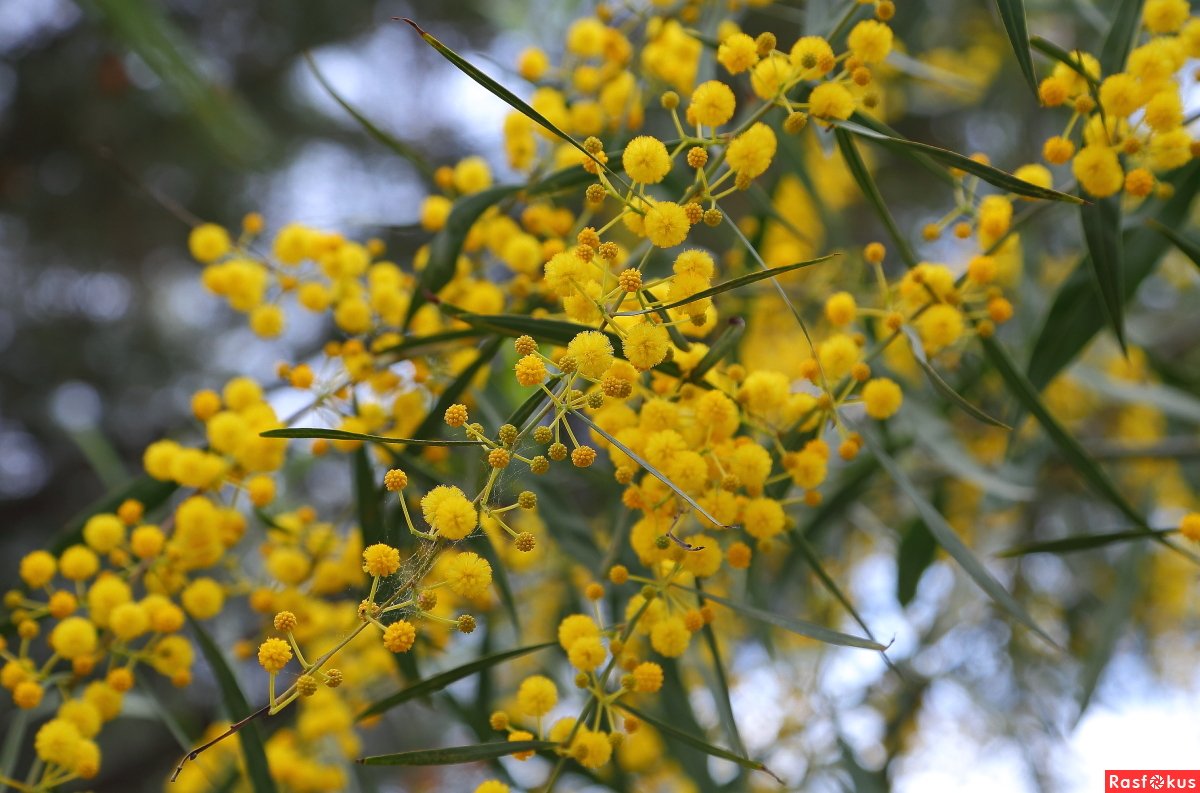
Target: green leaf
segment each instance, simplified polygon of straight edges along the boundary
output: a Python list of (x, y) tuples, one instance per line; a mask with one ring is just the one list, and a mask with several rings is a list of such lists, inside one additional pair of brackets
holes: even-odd
[(429, 255), (424, 269), (420, 272), (402, 328), (406, 330), (418, 310), (452, 280), (456, 271), (457, 262), (467, 235), (478, 218), (491, 207), (520, 190), (519, 185), (499, 185), (461, 198), (454, 203), (443, 227), (434, 237), (429, 246)]
[[(217, 681), (228, 716), (235, 723), (250, 718), (238, 731), (247, 777), (255, 793), (273, 793), (276, 789), (270, 774), (261, 731), (256, 720), (251, 719), (251, 710), (232, 670), (229, 666), (220, 648), (197, 621), (188, 616), (189, 622), (205, 657)], [(266, 713), (265, 707), (260, 713)]]
[(922, 575), (936, 557), (937, 544), (934, 538), (922, 520), (915, 518), (907, 524), (902, 534), (897, 551), (897, 576), (896, 591), (897, 601), (903, 606), (907, 606), (915, 596)]
[(1052, 415), (1031, 383), (1017, 368), (1005, 349), (993, 338), (981, 338), (982, 346), (988, 359), (998, 371), (1012, 393), (1026, 411), (1033, 415), (1066, 460), (1098, 494), (1104, 497), (1127, 518), (1137, 525), (1147, 529), (1145, 520), (1124, 497), (1096, 461), (1091, 458), (1078, 442)]
[(1109, 31), (1104, 41), (1099, 58), (1102, 76), (1107, 76), (1121, 71), (1141, 27), (1141, 17), (1143, 0), (1118, 0), (1117, 11)]
[(708, 372), (725, 358), (737, 350), (738, 343), (744, 333), (746, 325), (745, 320), (738, 315), (729, 319), (725, 328), (701, 359), (687, 374), (685, 381), (693, 383), (701, 383)]
[(477, 329), (469, 328), (419, 336), (407, 337), (397, 344), (380, 350), (377, 354), (382, 355), (394, 354), (403, 352), (407, 353), (414, 350), (447, 342), (479, 337), (482, 332)]
[(1151, 217), (1145, 221), (1147, 226), (1157, 231), (1168, 239), (1198, 267), (1200, 267), (1200, 245), (1190, 237), (1174, 230), (1166, 226)]
[(351, 457), (352, 471), (356, 503), (356, 512), (362, 536), (363, 545), (367, 546), (388, 541), (384, 529), (382, 505), (383, 492), (377, 481), (365, 447), (359, 447)]
[(1079, 367), (1072, 372), (1072, 377), (1081, 383), (1094, 389), (1100, 394), (1122, 403), (1141, 406), (1150, 405), (1160, 410), (1166, 415), (1185, 420), (1200, 425), (1200, 399), (1184, 390), (1158, 383), (1136, 382), (1112, 377), (1090, 368)]
[[(1045, 388), (1084, 348), (1103, 325), (1103, 308), (1092, 282), (1089, 264), (1082, 262), (1057, 292), (1034, 345), (1027, 371), (1028, 379), (1038, 391)], [(1129, 229), (1123, 236), (1124, 264), (1123, 298), (1128, 303), (1144, 279), (1153, 271), (1168, 246), (1167, 240), (1154, 230), (1142, 226)], [(1193, 161), (1167, 180), (1174, 188), (1174, 194), (1156, 214), (1156, 219), (1166, 227), (1178, 227), (1185, 221), (1200, 183), (1200, 162)]]
[(97, 514), (115, 512), (121, 503), (129, 499), (138, 500), (143, 506), (146, 513), (150, 513), (168, 500), (178, 490), (178, 484), (171, 481), (161, 481), (144, 474), (132, 480), (124, 487), (108, 493), (73, 517), (53, 543), (50, 549), (53, 553), (58, 554), (69, 546), (82, 541), (82, 530), (88, 519)]
[[(413, 433), (419, 436), (431, 436), (438, 427), (442, 426), (445, 410), (457, 402), (480, 370), (489, 364), (496, 355), (501, 345), (501, 338), (494, 337), (481, 345), (479, 354), (440, 395), (436, 403)], [(455, 442), (450, 445), (457, 445), (461, 442)]]
[(366, 765), (399, 766), (419, 766), (450, 765), (489, 760), (517, 753), (533, 751), (538, 752), (552, 751), (558, 747), (557, 742), (529, 740), (527, 741), (510, 741), (490, 742), (473, 745), (424, 750), (418, 750), (360, 758), (357, 762)]
[(912, 327), (906, 325), (903, 329), (913, 355), (918, 364), (936, 390), (949, 399), (952, 404), (980, 422), (1011, 431), (1010, 426), (992, 417), (968, 401), (954, 390), (941, 376), (929, 362), (921, 342)]
[(367, 134), (402, 158), (413, 164), (427, 179), (432, 181), (434, 177), (434, 170), (425, 157), (413, 147), (381, 129), (341, 96), (333, 87), (318, 68), (315, 60), (310, 53), (305, 52), (304, 57), (314, 77), (331, 98), (347, 112), (363, 129)]
[(738, 729), (732, 704), (727, 674), (726, 674), (715, 634), (710, 624), (705, 623), (702, 629), (703, 636), (710, 655), (716, 684), (714, 698), (720, 718), (730, 742), (738, 754), (747, 754)]
[(1124, 298), (1121, 223), (1121, 212), (1118, 198), (1107, 198), (1080, 207), (1081, 221), (1094, 283), (1098, 291), (1105, 316), (1123, 351), (1126, 351), (1123, 316)]
[(780, 779), (762, 763), (710, 744), (702, 739), (679, 729), (666, 722), (653, 717), (619, 700), (615, 706), (651, 726), (664, 735), (675, 739), (691, 747), (711, 756), (730, 761), (744, 768), (766, 772), (782, 784)]
[(490, 534), (484, 533), (484, 542), (476, 546), (480, 554), (491, 566), (493, 575), (493, 585), (512, 623), (513, 629), (519, 639), (521, 624), (519, 613), (506, 566), (501, 563), (495, 548), (495, 543)]
[(424, 40), (457, 68), (486, 89), (519, 112), (560, 138), (600, 165), (604, 165), (571, 136), (561, 130), (548, 119), (499, 83), (473, 65), (421, 28), (413, 20), (405, 18), (404, 21), (414, 28)]
[(996, 0), (998, 10), (1021, 71), (1034, 96), (1038, 96), (1038, 89), (1029, 42), (1026, 14), (1022, 0)]
[(1037, 35), (1030, 37), (1030, 46), (1053, 59), (1065, 65), (1074, 71), (1088, 82), (1090, 88), (1094, 90), (1098, 85), (1096, 78), (1085, 69), (1082, 63), (1079, 50), (1068, 52), (1052, 42)]
[(948, 167), (962, 170), (1006, 191), (1031, 198), (1060, 201), (1075, 204), (1083, 204), (1084, 200), (1077, 196), (1038, 186), (1020, 179), (1011, 174), (952, 151), (900, 137), (887, 135), (865, 126), (848, 121), (836, 121), (835, 126), (839, 129), (881, 143), (895, 150), (906, 152), (913, 151), (922, 153)]
[(843, 158), (853, 178), (885, 227), (903, 262), (909, 268), (915, 267), (919, 261), (907, 239), (898, 226), (849, 133), (839, 128), (835, 128), (834, 134)]
[(1060, 554), (1095, 549), (1118, 543), (1150, 539), (1169, 535), (1177, 531), (1176, 529), (1153, 529), (1149, 531), (1139, 529), (1108, 533), (1073, 535), (1047, 541), (1028, 543), (1012, 547), (999, 552), (999, 556), (1009, 558), (1039, 553), (1047, 553)]
[(693, 593), (725, 606), (744, 616), (770, 624), (796, 634), (829, 644), (880, 651), (885, 650), (886, 646), (873, 640), (836, 631), (814, 623), (760, 609), (684, 585), (672, 583), (674, 588)]
[(438, 674), (409, 686), (372, 704), (357, 715), (356, 721), (379, 715), (401, 704), (442, 690), (452, 683), (509, 660), (555, 646), (555, 641), (516, 648), (491, 654)]
[(334, 429), (316, 428), (278, 428), (261, 432), (260, 437), (298, 439), (315, 438), (335, 440), (357, 441), (384, 444), (397, 444), (417, 446), (478, 446), (474, 441), (404, 438), (358, 433)]
[(672, 309), (726, 292), (759, 281), (827, 261), (842, 254), (832, 253), (821, 257), (765, 270), (751, 272), (716, 285), (685, 298), (663, 305), (637, 311), (619, 312), (613, 316), (638, 316)]
[[(746, 236), (738, 224), (734, 222), (731, 216), (727, 214), (723, 217), (726, 223), (763, 271), (767, 271), (771, 269), (766, 263), (759, 252)], [(772, 284), (780, 298), (791, 312), (799, 325), (811, 350), (815, 349), (806, 324), (801, 313), (790, 299), (783, 287), (778, 280), (772, 279)]]
[(928, 502), (901, 468), (885, 451), (870, 433), (864, 432), (863, 437), (866, 444), (880, 464), (914, 505), (929, 532), (934, 538), (985, 593), (999, 606), (1016, 620), (1052, 646), (1057, 647), (1055, 643), (1037, 624), (1021, 605), (987, 569), (962, 540), (934, 506)]
[(1136, 545), (1128, 549), (1117, 564), (1117, 578), (1115, 590), (1105, 598), (1099, 616), (1098, 634), (1091, 643), (1091, 648), (1084, 659), (1077, 702), (1079, 706), (1076, 723), (1085, 713), (1126, 625), (1130, 618), (1141, 587), (1139, 570), (1144, 548)]
[(697, 512), (713, 524), (721, 528), (729, 528), (716, 519), (696, 501), (656, 468), (646, 461), (639, 455), (598, 425), (582, 411), (572, 410), (571, 413), (576, 416), (590, 427), (594, 431), (605, 438), (617, 448), (632, 459), (648, 472), (657, 478)]

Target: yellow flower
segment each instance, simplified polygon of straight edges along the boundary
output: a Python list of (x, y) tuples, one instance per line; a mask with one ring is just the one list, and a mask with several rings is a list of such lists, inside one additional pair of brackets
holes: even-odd
[(663, 682), (663, 670), (659, 664), (652, 662), (642, 662), (633, 669), (632, 673), (635, 683), (635, 691), (642, 693), (655, 693), (661, 689)]
[(692, 95), (688, 110), (689, 118), (694, 118), (695, 122), (702, 125), (715, 127), (724, 124), (732, 118), (736, 105), (735, 96), (727, 84), (716, 80), (709, 80), (698, 86)]
[(561, 647), (565, 650), (569, 650), (576, 640), (585, 637), (599, 637), (600, 629), (592, 618), (583, 614), (574, 614), (566, 617), (560, 622), (557, 632), (557, 637)]
[(386, 576), (394, 574), (400, 568), (400, 555), (398, 549), (381, 543), (377, 543), (367, 547), (362, 554), (363, 562), (362, 566), (363, 572), (373, 576)]
[(727, 150), (727, 161), (735, 171), (748, 178), (755, 178), (767, 170), (774, 156), (777, 146), (777, 139), (771, 128), (762, 122), (757, 122), (731, 142)]
[(670, 345), (669, 335), (665, 328), (658, 324), (647, 321), (635, 325), (627, 331), (623, 344), (624, 355), (633, 366), (642, 371), (648, 370), (664, 360)]
[(108, 553), (121, 544), (125, 538), (125, 524), (114, 514), (102, 513), (90, 517), (83, 528), (83, 536), (86, 544), (99, 553)]
[(193, 228), (189, 235), (188, 242), (189, 251), (196, 260), (203, 263), (213, 262), (229, 253), (232, 245), (228, 232), (222, 227), (215, 224), (207, 223)]
[(508, 785), (498, 780), (487, 780), (481, 783), (474, 789), (473, 793), (509, 793), (510, 789)]
[(822, 371), (830, 388), (847, 375), (858, 361), (860, 356), (860, 351), (858, 346), (850, 336), (839, 333), (831, 337), (823, 343), (819, 345), (818, 356)]
[(19, 574), (21, 578), (32, 590), (43, 587), (54, 577), (57, 567), (57, 563), (51, 554), (42, 550), (38, 550), (24, 556), (21, 560), (19, 567)]
[(1119, 191), (1123, 184), (1124, 176), (1116, 153), (1106, 145), (1087, 145), (1076, 154), (1072, 163), (1072, 172), (1087, 192), (1094, 196), (1102, 198), (1112, 195)]
[(601, 377), (613, 362), (613, 350), (611, 342), (606, 334), (595, 331), (584, 331), (575, 335), (568, 344), (567, 351), (576, 363), (577, 370), (586, 377), (597, 379)]
[(224, 604), (224, 591), (220, 584), (208, 577), (197, 578), (183, 590), (180, 598), (182, 605), (190, 615), (197, 619), (208, 619), (217, 615), (221, 610)]
[(45, 763), (57, 765), (69, 769), (74, 769), (84, 740), (75, 724), (63, 718), (54, 718), (44, 724), (36, 734), (34, 747), (39, 759)]
[(1188, 19), (1190, 14), (1190, 8), (1187, 0), (1147, 0), (1142, 14), (1143, 22), (1148, 30), (1154, 34), (1169, 34), (1178, 31)]
[(838, 83), (824, 82), (815, 87), (809, 96), (809, 106), (811, 114), (818, 118), (845, 120), (853, 114), (855, 107), (855, 101), (853, 96), (845, 87)]
[(883, 61), (891, 50), (893, 39), (893, 33), (890, 27), (883, 23), (876, 20), (864, 20), (856, 24), (849, 34), (847, 42), (851, 52), (865, 63), (878, 63)]
[(874, 378), (867, 382), (862, 391), (862, 398), (866, 412), (870, 417), (881, 420), (888, 418), (897, 412), (902, 402), (903, 395), (899, 385), (889, 378)]
[(463, 539), (472, 533), (478, 524), (478, 514), (474, 506), (458, 488), (449, 488), (450, 491), (440, 498), (429, 522), (433, 529), (444, 538), (454, 541)]
[(691, 634), (685, 626), (681, 617), (671, 616), (656, 623), (651, 631), (650, 637), (652, 648), (663, 656), (672, 658), (681, 656), (686, 650), (690, 640)]
[(386, 649), (394, 653), (404, 653), (409, 651), (415, 642), (416, 634), (415, 627), (409, 622), (405, 620), (397, 620), (385, 628), (383, 635), (383, 643)]
[(545, 715), (553, 709), (557, 702), (557, 691), (554, 683), (549, 678), (539, 675), (534, 675), (523, 680), (517, 691), (517, 706), (525, 715), (533, 717), (540, 717)]
[(1181, 520), (1178, 527), (1181, 534), (1186, 538), (1192, 541), (1200, 542), (1200, 513), (1192, 512), (1185, 515)]
[(544, 380), (547, 373), (545, 365), (541, 358), (535, 354), (529, 354), (522, 357), (515, 366), (516, 379), (520, 385), (527, 387), (536, 386)]
[(668, 201), (654, 202), (643, 218), (643, 225), (646, 237), (657, 247), (669, 248), (684, 242), (691, 227), (684, 209), (676, 203)]
[(568, 659), (572, 666), (582, 671), (592, 671), (600, 666), (607, 657), (607, 652), (598, 637), (586, 636), (580, 638), (573, 642), (568, 650)]
[(463, 552), (456, 554), (447, 566), (446, 577), (448, 585), (452, 591), (461, 596), (469, 598), (477, 598), (486, 593), (492, 581), (492, 569), (487, 560), (472, 552)]
[(784, 527), (785, 515), (781, 506), (777, 501), (767, 498), (755, 498), (747, 501), (743, 509), (741, 522), (746, 532), (757, 539), (768, 539), (782, 532)]
[(825, 302), (825, 315), (832, 325), (844, 326), (853, 322), (856, 316), (857, 308), (855, 298), (848, 292), (843, 291), (832, 294)]
[(932, 355), (953, 344), (959, 339), (963, 331), (964, 323), (961, 312), (953, 306), (940, 303), (931, 306), (917, 318), (915, 322), (926, 352)]
[(797, 76), (805, 80), (814, 80), (822, 77), (834, 68), (836, 59), (832, 49), (825, 38), (818, 36), (806, 36), (797, 40), (789, 54), (790, 61), (797, 71)]
[(95, 650), (97, 643), (97, 635), (95, 627), (92, 622), (81, 617), (69, 617), (59, 623), (52, 631), (49, 638), (50, 645), (58, 655), (69, 660), (89, 655)]
[(622, 159), (623, 167), (630, 178), (635, 182), (647, 184), (654, 184), (662, 181), (671, 169), (671, 161), (665, 145), (655, 137), (642, 135), (634, 138), (625, 148)]
[(577, 732), (571, 746), (571, 755), (583, 766), (590, 769), (596, 769), (605, 765), (611, 757), (612, 751), (612, 745), (608, 737), (605, 733), (582, 727)]
[(731, 74), (737, 74), (745, 71), (753, 66), (759, 60), (754, 39), (745, 33), (736, 33), (729, 36), (718, 46), (717, 59)]
[(458, 162), (453, 171), (453, 181), (455, 189), (464, 195), (479, 192), (491, 186), (492, 182), (492, 175), (486, 160), (479, 156), (469, 156)]
[(276, 673), (286, 666), (292, 657), (292, 651), (285, 640), (273, 637), (267, 639), (260, 645), (257, 655), (258, 661), (265, 670), (271, 673)]

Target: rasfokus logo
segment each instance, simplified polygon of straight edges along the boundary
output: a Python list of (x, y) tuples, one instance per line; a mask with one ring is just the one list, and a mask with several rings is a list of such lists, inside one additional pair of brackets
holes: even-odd
[(1200, 770), (1110, 770), (1105, 772), (1106, 782), (1105, 792), (1137, 790), (1147, 791), (1200, 790)]

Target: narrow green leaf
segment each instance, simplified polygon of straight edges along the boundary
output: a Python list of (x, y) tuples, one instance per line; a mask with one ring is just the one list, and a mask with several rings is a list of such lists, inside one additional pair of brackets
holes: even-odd
[(1145, 221), (1146, 225), (1163, 235), (1191, 260), (1196, 266), (1200, 268), (1200, 244), (1190, 237), (1174, 230), (1166, 226), (1151, 217)]
[(62, 532), (54, 541), (50, 550), (56, 555), (69, 546), (82, 541), (82, 529), (88, 519), (97, 514), (115, 512), (121, 503), (129, 499), (138, 500), (148, 514), (166, 502), (178, 490), (178, 484), (170, 481), (159, 481), (147, 475), (143, 475), (132, 480), (122, 488), (110, 492), (77, 514), (67, 523)]
[(759, 281), (827, 261), (842, 254), (832, 253), (821, 257), (765, 270), (751, 272), (721, 283), (690, 296), (667, 304), (637, 311), (619, 312), (613, 316), (638, 316), (672, 309), (726, 292)]
[(491, 565), (493, 576), (493, 585), (512, 623), (513, 628), (518, 638), (520, 637), (521, 623), (518, 609), (506, 566), (501, 563), (497, 553), (493, 539), (485, 531), (482, 543), (476, 546), (480, 554)]
[(738, 754), (743, 755), (747, 754), (738, 729), (732, 704), (728, 680), (715, 634), (710, 624), (706, 623), (701, 630), (710, 655), (716, 684), (714, 698), (720, 718), (730, 742)]
[[(197, 621), (189, 617), (188, 619), (202, 651), (217, 681), (228, 716), (235, 723), (251, 716), (250, 707), (239, 685), (220, 648)], [(237, 731), (245, 764), (247, 777), (255, 793), (274, 793), (276, 788), (270, 774), (261, 731), (257, 720), (251, 720)]]
[(627, 455), (648, 472), (666, 485), (680, 498), (706, 519), (720, 528), (729, 528), (716, 519), (687, 493), (682, 490), (669, 478), (597, 424), (582, 411), (572, 410), (571, 413), (576, 416), (596, 432), (605, 438), (616, 447)]
[(1022, 544), (1001, 551), (998, 555), (1005, 558), (1016, 557), (1039, 553), (1062, 554), (1105, 547), (1112, 544), (1167, 536), (1177, 531), (1176, 529), (1153, 529), (1149, 531), (1139, 529), (1108, 533), (1073, 535), (1052, 540)]
[(278, 428), (259, 433), (261, 437), (270, 438), (308, 439), (313, 438), (368, 442), (382, 444), (396, 444), (418, 446), (477, 446), (476, 442), (463, 440), (453, 440), (402, 438), (350, 432), (341, 430), (320, 428)]
[(385, 537), (382, 507), (383, 491), (377, 481), (365, 446), (361, 446), (351, 456), (352, 474), (356, 503), (356, 512), (364, 546), (386, 542), (390, 538)]
[(435, 171), (426, 158), (415, 148), (380, 128), (341, 96), (318, 68), (315, 60), (310, 53), (305, 52), (304, 57), (310, 70), (320, 85), (338, 105), (360, 125), (367, 134), (402, 158), (408, 161), (422, 173), (427, 179), (432, 181)]
[(406, 353), (429, 346), (433, 346), (447, 342), (479, 337), (482, 333), (478, 329), (469, 328), (419, 336), (407, 337), (400, 342), (393, 346), (382, 349), (376, 354), (381, 355), (397, 354), (402, 352)]
[(537, 123), (599, 164), (604, 165), (571, 136), (560, 129), (544, 116), (499, 83), (473, 65), (421, 28), (413, 20), (405, 18), (404, 21), (414, 28), (424, 40), (457, 68), (507, 104), (531, 120)]
[(1049, 57), (1063, 64), (1085, 79), (1091, 88), (1095, 89), (1098, 85), (1097, 79), (1084, 68), (1079, 50), (1068, 52), (1052, 42), (1037, 35), (1030, 37), (1030, 46), (1038, 50)]
[[(792, 314), (801, 328), (810, 349), (814, 349), (810, 333), (801, 313), (788, 296), (781, 283), (777, 279), (772, 279), (771, 283), (776, 292)], [(771, 269), (766, 263), (757, 249), (750, 241), (737, 223), (735, 223), (730, 215), (726, 214), (723, 219), (763, 271), (767, 271)]]
[(1143, 0), (1118, 0), (1117, 10), (1108, 33), (1102, 46), (1099, 58), (1102, 76), (1112, 75), (1122, 70), (1141, 26), (1141, 17)]
[(1200, 399), (1184, 390), (1158, 383), (1137, 382), (1111, 377), (1104, 373), (1085, 367), (1079, 367), (1072, 372), (1072, 377), (1085, 385), (1095, 389), (1099, 394), (1129, 405), (1152, 406), (1162, 411), (1165, 415), (1181, 419), (1196, 424), (1200, 424)]
[(409, 686), (372, 704), (357, 715), (356, 721), (379, 715), (403, 703), (440, 691), (452, 683), (509, 660), (555, 646), (556, 642), (547, 642), (503, 651), (491, 654), (438, 674)]
[(675, 739), (691, 747), (711, 756), (730, 761), (744, 768), (762, 771), (774, 778), (782, 784), (781, 780), (761, 762), (755, 761), (725, 749), (711, 745), (703, 739), (678, 729), (667, 722), (653, 717), (618, 700), (616, 706), (643, 722), (650, 725), (664, 735)]
[(880, 464), (915, 506), (926, 527), (934, 538), (985, 593), (1005, 611), (1016, 620), (1052, 646), (1058, 646), (1037, 624), (1022, 606), (987, 569), (945, 520), (939, 511), (928, 502), (901, 468), (884, 450), (871, 433), (864, 432), (863, 437), (866, 444)]
[(900, 137), (889, 136), (868, 127), (847, 121), (839, 121), (834, 124), (840, 130), (844, 130), (855, 135), (882, 143), (896, 149), (920, 152), (949, 167), (964, 171), (1006, 191), (1031, 198), (1060, 201), (1076, 204), (1084, 203), (1083, 199), (1070, 194), (1038, 186), (1020, 179), (1011, 174), (952, 151)]
[(885, 227), (903, 262), (909, 268), (915, 267), (919, 261), (907, 239), (898, 226), (856, 146), (850, 133), (838, 128), (834, 129), (835, 138), (848, 169), (862, 192)]
[(704, 378), (708, 372), (725, 358), (737, 350), (738, 343), (744, 333), (746, 325), (745, 320), (741, 317), (735, 316), (728, 321), (726, 327), (721, 333), (698, 363), (688, 373), (685, 382), (698, 383), (703, 382)]
[[(1037, 390), (1043, 389), (1081, 352), (1104, 324), (1103, 308), (1093, 285), (1089, 264), (1082, 262), (1057, 292), (1034, 345), (1027, 371), (1028, 379)], [(1131, 299), (1144, 279), (1153, 271), (1168, 246), (1168, 240), (1154, 230), (1141, 226), (1128, 229), (1123, 236), (1124, 266), (1123, 298), (1126, 303)], [(1178, 227), (1185, 221), (1200, 184), (1200, 162), (1195, 161), (1176, 172), (1168, 181), (1174, 188), (1174, 194), (1156, 214), (1156, 220), (1166, 227)]]
[(725, 606), (742, 615), (827, 644), (881, 651), (887, 647), (873, 640), (836, 631), (814, 623), (763, 610), (700, 590), (679, 584), (671, 584), (675, 588), (696, 594)]
[(410, 751), (398, 753), (360, 758), (357, 762), (366, 765), (399, 766), (421, 766), (450, 765), (489, 760), (517, 753), (533, 751), (538, 752), (552, 751), (558, 747), (557, 742), (529, 740), (491, 742), (474, 745)]
[(1122, 240), (1120, 225), (1121, 215), (1119, 199), (1111, 197), (1080, 207), (1081, 222), (1094, 284), (1098, 291), (1105, 316), (1123, 351), (1126, 350), (1123, 315), (1124, 298)]
[(998, 10), (1020, 69), (1035, 98), (1038, 94), (1037, 81), (1034, 70), (1028, 36), (1027, 18), (1022, 0), (996, 0)]
[[(926, 155), (916, 151), (909, 150), (905, 153), (912, 160), (948, 186), (953, 187), (957, 182), (947, 168)], [(857, 109), (850, 117), (850, 121), (870, 129), (889, 138), (903, 138), (902, 134), (873, 116), (868, 115)]]
[(442, 229), (437, 232), (429, 246), (429, 255), (424, 269), (420, 272), (402, 328), (406, 330), (419, 309), (451, 281), (456, 271), (457, 262), (467, 235), (474, 224), (484, 212), (505, 198), (517, 193), (521, 187), (517, 185), (500, 185), (458, 199), (453, 206)]
[(909, 326), (904, 326), (904, 332), (913, 356), (931, 384), (936, 390), (949, 399), (952, 404), (980, 422), (1011, 431), (1010, 426), (992, 417), (968, 401), (954, 390), (941, 376), (929, 362), (924, 350), (923, 345), (913, 329)]
[(1076, 724), (1086, 711), (1130, 617), (1141, 588), (1140, 565), (1144, 550), (1142, 546), (1135, 545), (1126, 550), (1116, 568), (1117, 579), (1115, 590), (1106, 597), (1100, 610), (1098, 631), (1085, 658), (1081, 672), (1080, 689), (1077, 700), (1079, 706)]
[(937, 543), (923, 521), (915, 517), (907, 525), (902, 534), (897, 551), (897, 576), (896, 591), (897, 601), (903, 606), (907, 606), (915, 596), (921, 578), (926, 570), (936, 557)]
[(987, 358), (998, 371), (1012, 393), (1027, 412), (1033, 415), (1066, 460), (1096, 492), (1107, 500), (1132, 522), (1146, 530), (1146, 521), (1120, 492), (1096, 461), (1082, 448), (1078, 442), (1052, 415), (1031, 383), (1017, 368), (1005, 349), (993, 338), (980, 338)]
[(451, 405), (456, 403), (469, 386), (477, 374), (483, 367), (488, 366), (499, 350), (501, 343), (501, 338), (493, 337), (481, 345), (478, 356), (443, 390), (434, 406), (418, 426), (414, 434), (427, 437), (435, 434), (435, 429), (442, 426), (445, 410)]
[[(17, 709), (15, 714), (9, 715), (6, 727), (6, 733), (0, 753), (0, 777), (11, 780), (15, 775), (16, 767), (20, 757), (20, 751), (28, 728), (31, 711), (24, 709)], [(0, 781), (0, 793), (8, 790), (8, 786)]]

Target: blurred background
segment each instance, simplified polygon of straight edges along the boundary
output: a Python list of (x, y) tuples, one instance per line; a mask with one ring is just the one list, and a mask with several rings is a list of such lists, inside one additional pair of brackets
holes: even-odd
[[(262, 342), (198, 282), (199, 269), (186, 253), (186, 233), (196, 218), (234, 226), (247, 211), (263, 212), (271, 229), (293, 220), (386, 241), (391, 257), (405, 265), (426, 236), (415, 223), (430, 169), (481, 152), (504, 180), (500, 125), (506, 107), (445, 62), (394, 17), (409, 17), (516, 91), (529, 93), (511, 68), (520, 49), (533, 44), (557, 52), (568, 22), (591, 6), (556, 0), (456, 0), (452, 2), (280, 2), (276, 0), (0, 0), (0, 581), (14, 582), (17, 561), (100, 495), (139, 470), (141, 450), (157, 437), (193, 438), (187, 402), (194, 390), (301, 355), (323, 337), (311, 317), (296, 318), (281, 341)], [(1101, 791), (1103, 768), (1176, 768), (1195, 761), (1200, 729), (1196, 647), (1183, 628), (1195, 622), (1195, 609), (1160, 614), (1162, 634), (1123, 633), (1091, 708), (1076, 725), (1071, 670), (1010, 657), (1007, 626), (988, 616), (979, 596), (948, 563), (930, 565), (911, 603), (898, 603), (894, 548), (874, 546), (860, 551), (843, 575), (877, 636), (897, 638), (895, 651), (915, 682), (905, 688), (883, 685), (877, 657), (836, 653), (819, 669), (821, 695), (801, 706), (788, 698), (781, 666), (760, 652), (734, 658), (736, 709), (750, 750), (791, 779), (805, 772), (805, 756), (769, 756), (780, 723), (812, 717), (810, 741), (841, 757), (837, 773), (813, 779), (812, 789)], [(907, 64), (905, 134), (965, 152), (984, 150), (1004, 168), (1032, 161), (1060, 118), (1040, 113), (1015, 68), (991, 3), (902, 0), (895, 27), (910, 51), (935, 54)], [(107, 746), (98, 790), (157, 789), (179, 751), (150, 711), (126, 716), (128, 747)], [(1176, 385), (1194, 390), (1200, 377), (1196, 339), (1196, 284), (1180, 299), (1152, 278), (1141, 302), (1180, 318), (1173, 329), (1131, 319), (1134, 335), (1158, 350)], [(1107, 26), (1108, 2), (1029, 2), (1032, 30), (1066, 47), (1094, 42)], [(1034, 588), (1066, 601), (1085, 622), (1104, 605), (1088, 586), (1093, 569), (1066, 557), (1027, 562)], [(905, 229), (943, 215), (947, 196), (908, 169), (883, 166), (879, 179)], [(1046, 222), (1026, 234), (1027, 260), (1060, 275), (1077, 240)], [(406, 161), (372, 138), (319, 84), (305, 53), (342, 97), (420, 154)], [(786, 2), (745, 21), (746, 30), (800, 30), (828, 9), (818, 0), (803, 6)], [(317, 504), (339, 503), (348, 478), (315, 476), (305, 497)], [(1032, 326), (1046, 300), (1035, 280), (1019, 317)], [(190, 729), (198, 733), (212, 713), (200, 679)], [(950, 91), (926, 80), (943, 66), (966, 76)], [(897, 718), (914, 737), (898, 757), (889, 747)], [(700, 692), (693, 704), (702, 721), (715, 720), (712, 701)], [(871, 534), (873, 515), (851, 510), (846, 519)], [(842, 242), (860, 244), (869, 237), (854, 232)]]

